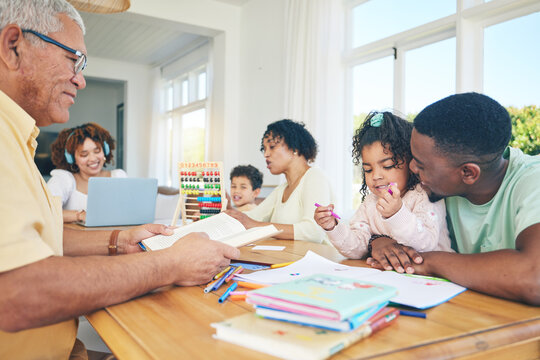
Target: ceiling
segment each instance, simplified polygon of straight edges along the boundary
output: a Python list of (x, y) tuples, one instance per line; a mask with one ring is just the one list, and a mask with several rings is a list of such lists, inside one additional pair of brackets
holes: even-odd
[(215, 0), (217, 1), (224, 2), (222, 3), (227, 3), (232, 5), (241, 6), (245, 4), (251, 0)]
[[(97, 57), (153, 66), (158, 65), (172, 58), (180, 57), (209, 38), (188, 31), (189, 27), (179, 23), (131, 13), (105, 14), (98, 14), (81, 12), (86, 28), (85, 41), (90, 63), (92, 57)], [(229, 2), (239, 2), (243, 0), (219, 0)]]

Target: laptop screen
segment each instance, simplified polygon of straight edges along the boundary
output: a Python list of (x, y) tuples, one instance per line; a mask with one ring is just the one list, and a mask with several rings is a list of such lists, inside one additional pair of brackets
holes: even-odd
[(85, 226), (104, 226), (135, 225), (148, 223), (152, 223), (154, 220), (157, 191), (157, 179), (139, 178), (117, 178), (93, 177), (89, 179), (87, 209)]

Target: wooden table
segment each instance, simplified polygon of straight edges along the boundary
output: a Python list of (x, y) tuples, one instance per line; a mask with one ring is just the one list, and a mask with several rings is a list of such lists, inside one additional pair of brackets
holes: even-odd
[[(426, 311), (427, 319), (414, 318), (402, 316), (392, 325), (333, 356), (332, 359), (447, 359), (452, 358), (469, 359), (540, 359), (540, 308), (509, 301), (467, 290), (449, 301)], [(120, 359), (272, 359), (273, 357), (245, 348), (217, 340), (211, 336), (216, 332), (209, 323), (221, 321), (234, 316), (253, 311), (251, 306), (241, 301), (230, 301), (220, 304), (217, 297), (225, 291), (203, 294), (203, 286), (190, 287), (170, 287), (106, 309), (87, 315), (89, 321), (116, 356)], [(358, 260), (345, 260), (332, 246), (313, 244), (299, 241), (265, 240), (256, 244), (287, 246), (284, 251), (252, 251), (251, 246), (243, 247), (241, 259), (271, 263), (279, 263), (297, 260), (304, 256), (307, 250), (311, 250), (331, 260), (354, 266), (365, 266), (365, 262)]]

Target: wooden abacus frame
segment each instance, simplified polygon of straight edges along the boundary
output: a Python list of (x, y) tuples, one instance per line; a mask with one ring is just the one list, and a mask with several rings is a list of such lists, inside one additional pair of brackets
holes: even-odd
[[(178, 162), (179, 188), (179, 198), (171, 226), (175, 226), (181, 211), (182, 215), (182, 224), (185, 225), (187, 219), (198, 220), (201, 218), (201, 210), (207, 207), (215, 208), (213, 205), (209, 206), (204, 205), (216, 204), (221, 203), (220, 211), (226, 210), (227, 205), (227, 201), (225, 193), (223, 175), (223, 162)], [(209, 201), (199, 201), (201, 197)], [(219, 197), (221, 201), (215, 201)]]

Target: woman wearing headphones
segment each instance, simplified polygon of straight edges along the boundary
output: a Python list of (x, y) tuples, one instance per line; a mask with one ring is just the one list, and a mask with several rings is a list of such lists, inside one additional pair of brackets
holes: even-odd
[(84, 221), (86, 216), (86, 209), (88, 188), (88, 181), (90, 177), (127, 177), (126, 171), (119, 169), (108, 171), (103, 169), (104, 165), (112, 162), (113, 156), (112, 151), (115, 147), (115, 141), (107, 130), (95, 123), (88, 123), (74, 128), (61, 130), (55, 142), (51, 145), (52, 153), (52, 163), (58, 168), (51, 172), (51, 177), (47, 184), (52, 194), (62, 198), (63, 212), (63, 218), (64, 222)]

